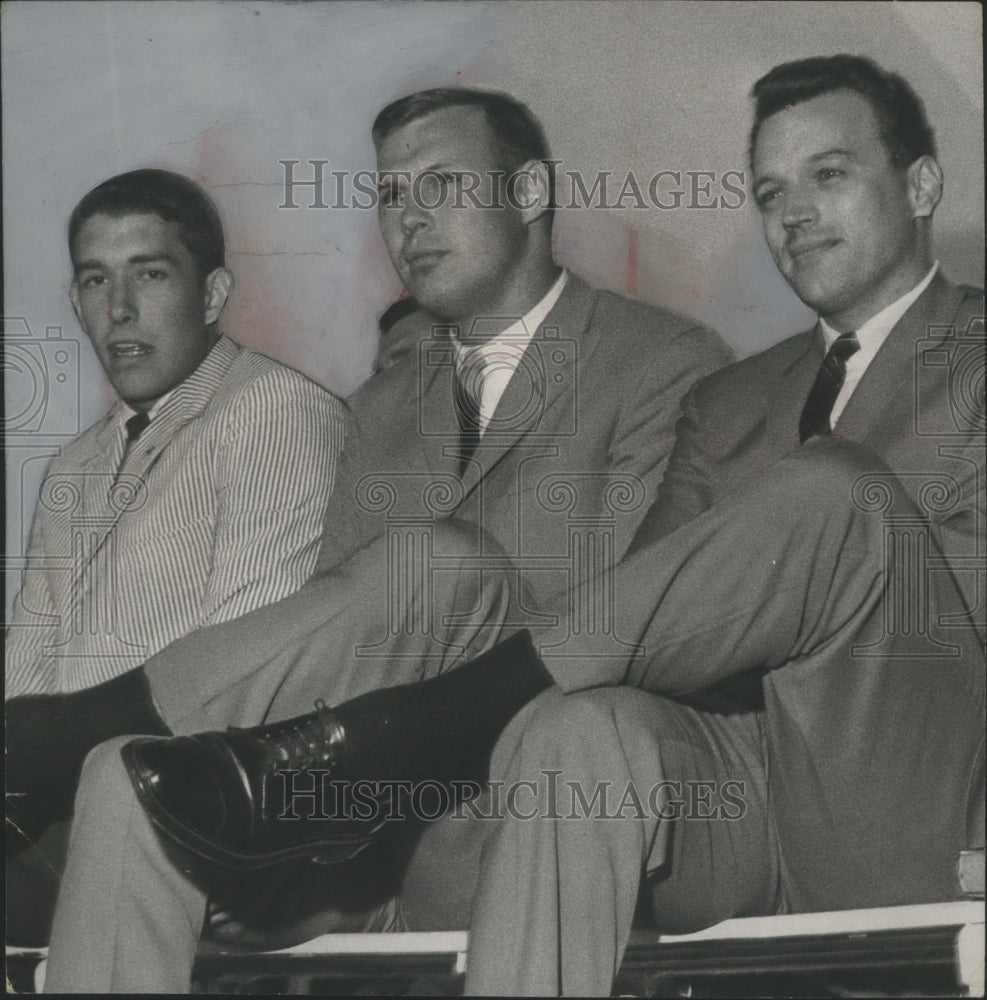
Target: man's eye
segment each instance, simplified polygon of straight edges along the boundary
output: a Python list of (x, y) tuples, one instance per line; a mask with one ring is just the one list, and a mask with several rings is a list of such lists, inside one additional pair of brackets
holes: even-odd
[(781, 193), (779, 189), (770, 188), (759, 191), (756, 195), (756, 202), (761, 209), (769, 207), (771, 203), (779, 198)]
[(378, 204), (388, 206), (402, 202), (404, 185), (402, 185), (397, 177), (389, 174), (385, 174), (380, 177), (377, 184), (378, 200)]
[(156, 281), (161, 280), (167, 277), (165, 270), (154, 268), (148, 268), (141, 272), (141, 277), (147, 280)]
[(101, 285), (105, 282), (105, 277), (102, 275), (90, 275), (82, 279), (81, 284), (82, 288), (90, 289), (95, 288)]
[(818, 179), (821, 181), (827, 181), (836, 179), (844, 176), (844, 171), (838, 168), (832, 167), (826, 167), (820, 169), (817, 174)]
[(414, 192), (420, 202), (426, 206), (435, 207), (434, 203), (444, 198), (449, 186), (453, 181), (452, 175), (436, 172), (428, 172), (421, 175), (417, 180)]

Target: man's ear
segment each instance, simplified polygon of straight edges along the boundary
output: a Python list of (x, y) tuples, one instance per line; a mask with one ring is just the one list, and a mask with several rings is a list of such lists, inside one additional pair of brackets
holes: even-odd
[(84, 332), (88, 335), (82, 313), (81, 306), (78, 283), (74, 278), (70, 285), (69, 292), (69, 296), (72, 307), (78, 321)]
[(539, 160), (529, 160), (520, 167), (508, 181), (508, 203), (521, 211), (524, 223), (530, 224), (545, 214), (551, 206), (551, 196), (550, 169), (547, 164)]
[(926, 154), (914, 161), (907, 170), (908, 195), (912, 206), (913, 218), (930, 218), (935, 210), (942, 196), (943, 188), (943, 172), (935, 158)]
[(205, 318), (207, 327), (216, 323), (224, 308), (233, 286), (233, 277), (230, 271), (223, 266), (214, 270), (206, 277), (204, 295)]

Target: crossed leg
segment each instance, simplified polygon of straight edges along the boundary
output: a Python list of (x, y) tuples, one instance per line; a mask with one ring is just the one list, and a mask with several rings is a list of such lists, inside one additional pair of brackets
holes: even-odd
[[(854, 503), (855, 487), (875, 476), (911, 532), (924, 523), (898, 481), (862, 448), (831, 440), (781, 460), (759, 479), (675, 532), (631, 551), (614, 573), (614, 629), (610, 634), (558, 635), (542, 641), (541, 653), (559, 686), (514, 718), (494, 752), (493, 775), (511, 787), (537, 789), (530, 816), (507, 810), (488, 836), (472, 918), (467, 993), (494, 995), (608, 994), (629, 934), (642, 877), (647, 877), (662, 930), (691, 930), (731, 916), (774, 912), (775, 908), (828, 909), (950, 899), (957, 850), (964, 845), (965, 815), (983, 736), (984, 653), (973, 627), (937, 631), (938, 616), (962, 609), (962, 597), (948, 572), (904, 582), (923, 596), (927, 619), (901, 629), (885, 603), (903, 590), (898, 574), (910, 565), (887, 542), (882, 514)], [(584, 814), (557, 817), (545, 780), (550, 771), (581, 784), (587, 800), (608, 781), (630, 786), (643, 806), (606, 819)], [(746, 677), (758, 679), (765, 707), (753, 714), (695, 710), (674, 700)], [(670, 780), (695, 818), (669, 821), (648, 805), (651, 791)], [(730, 796), (709, 806), (690, 797), (690, 781)], [(614, 634), (641, 647), (632, 658), (615, 653)], [(731, 820), (734, 797), (744, 801), (743, 817)]]
[[(500, 640), (511, 618), (511, 591), (506, 576), (470, 568), (476, 533), (447, 523), (436, 527), (446, 552), (454, 551), (461, 532), (464, 563), (447, 557), (438, 571), (417, 576), (411, 585), (397, 589), (388, 569), (385, 539), (370, 544), (346, 563), (309, 584), (292, 597), (222, 626), (184, 638), (148, 662), (145, 668), (158, 709), (176, 734), (255, 724), (309, 712), (318, 697), (335, 704), (372, 689), (419, 680), (443, 672)], [(79, 784), (68, 859), (53, 923), (46, 987), (50, 992), (186, 992), (210, 887), (210, 873), (194, 870), (156, 833), (136, 799), (118, 752), (127, 737), (107, 742), (89, 755)]]
[[(764, 765), (738, 748), (755, 746), (751, 724), (734, 721), (721, 729), (671, 712), (666, 696), (697, 690), (749, 671), (783, 674), (792, 661), (800, 667), (771, 689), (775, 714), (797, 729), (830, 717), (837, 731), (825, 730), (823, 743), (845, 749), (841, 731), (855, 734), (855, 768), (864, 768), (883, 713), (919, 703), (912, 731), (922, 731), (922, 719), (950, 719), (962, 730), (983, 714), (983, 655), (965, 640), (959, 662), (945, 665), (932, 685), (909, 668), (907, 689), (889, 703), (884, 696), (899, 687), (888, 670), (864, 670), (846, 657), (851, 643), (879, 627), (886, 579), (880, 520), (849, 508), (849, 486), (876, 468), (862, 449), (827, 442), (779, 463), (746, 493), (665, 538), (632, 552), (615, 573), (617, 622), (643, 650), (633, 658), (588, 639), (565, 645), (574, 633), (562, 614), (558, 635), (542, 640), (545, 660), (563, 690), (622, 684), (656, 693), (577, 694), (575, 706), (611, 698), (612, 723), (588, 715), (579, 725), (538, 723), (535, 753), (511, 756), (513, 769), (497, 765), (512, 780), (529, 780), (563, 735), (559, 757), (588, 789), (621, 773), (649, 788), (657, 781), (740, 781), (755, 794), (747, 815), (757, 815)], [(710, 922), (735, 912), (762, 912), (776, 905), (777, 868), (764, 869), (768, 824), (656, 822), (643, 820), (555, 823), (554, 832), (530, 844), (512, 817), (499, 824), (486, 860), (475, 914), (469, 989), (499, 992), (605, 991), (623, 950), (642, 869), (658, 871), (661, 908), (681, 923)], [(310, 653), (337, 638), (332, 628), (324, 643), (304, 641), (269, 659), (243, 649), (251, 669), (241, 669), (235, 682), (208, 680), (216, 689), (185, 696), (186, 685), (153, 686), (167, 720), (186, 733), (229, 723), (250, 724), (303, 712), (315, 697), (351, 697), (367, 689), (430, 676), (392, 653), (380, 676), (351, 676), (337, 691), (322, 659)], [(562, 902), (533, 878), (517, 883), (508, 905), (516, 909), (523, 891), (535, 891), (540, 930), (519, 938), (513, 912), (498, 904), (498, 890), (531, 852), (577, 856), (589, 829), (618, 831), (589, 846), (593, 866), (574, 866), (590, 878), (602, 916), (591, 942), (577, 925), (588, 918), (579, 887), (568, 882)], [(708, 907), (710, 885), (725, 878), (718, 860), (705, 867), (675, 858), (701, 857), (704, 852), (753, 877), (726, 893), (727, 907)], [(952, 786), (937, 792), (942, 827), (949, 827), (961, 796)], [(578, 954), (591, 955), (593, 967), (563, 981), (561, 948), (578, 964)], [(908, 757), (929, 785), (948, 747), (938, 748), (934, 761)], [(492, 973), (495, 961), (512, 973), (532, 965), (532, 979), (505, 984)], [(498, 637), (496, 619), (506, 611), (501, 600), (484, 605), (490, 643)], [(647, 766), (638, 769), (626, 762), (614, 733), (627, 740)], [(953, 784), (968, 785), (966, 750), (956, 751)], [(846, 795), (855, 777), (844, 767), (833, 772), (848, 779), (820, 789)], [(436, 672), (456, 666), (469, 653), (438, 656)], [(676, 756), (676, 746), (702, 747), (703, 759)], [(815, 781), (819, 756), (807, 753), (805, 777)], [(596, 742), (604, 751), (601, 764), (580, 745)], [(677, 728), (688, 734), (668, 749), (663, 738)], [(726, 746), (733, 755), (725, 772), (717, 768)], [(683, 879), (665, 882), (660, 873), (670, 867)], [(547, 697), (511, 725), (514, 733)], [(895, 756), (897, 743), (885, 739), (882, 752)], [(620, 718), (628, 711), (639, 720), (629, 728)], [(665, 728), (644, 721), (653, 713)], [(844, 684), (826, 682), (832, 670)], [(761, 858), (761, 867), (738, 859)], [(272, 641), (260, 632), (257, 644)]]

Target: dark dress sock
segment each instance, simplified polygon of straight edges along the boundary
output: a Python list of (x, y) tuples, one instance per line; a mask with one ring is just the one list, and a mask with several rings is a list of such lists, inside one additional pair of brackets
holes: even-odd
[(142, 668), (137, 668), (97, 686), (68, 694), (30, 695), (11, 699), (5, 706), (6, 774), (7, 793), (38, 794), (52, 806), (64, 806), (59, 797), (73, 796), (81, 766), (88, 752), (100, 743), (114, 736), (130, 734), (171, 735), (170, 730), (155, 708), (147, 678)]
[(508, 722), (522, 707), (555, 682), (537, 654), (527, 629), (514, 635), (463, 666), (427, 681), (372, 691), (332, 709), (345, 732), (347, 770), (354, 776), (375, 781), (435, 779), (441, 781), (470, 776), (465, 771), (484, 770), (495, 742)]
[(48, 943), (49, 933), (68, 846), (70, 824), (67, 818), (48, 823), (42, 832), (33, 835), (26, 842), (22, 831), (8, 813), (8, 824), (6, 830), (5, 887), (5, 939), (7, 944), (32, 948), (45, 947)]
[(170, 735), (170, 731), (155, 709), (145, 673), (139, 668), (99, 685), (70, 694), (32, 695), (11, 699), (5, 706), (6, 774), (6, 942), (35, 948), (46, 944), (68, 843), (69, 820), (81, 766), (89, 750), (113, 736), (135, 733)]

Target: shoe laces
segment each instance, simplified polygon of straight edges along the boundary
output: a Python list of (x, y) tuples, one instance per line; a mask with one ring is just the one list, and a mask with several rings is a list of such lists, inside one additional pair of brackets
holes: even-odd
[(290, 720), (284, 724), (285, 728), (279, 739), (285, 741), (282, 747), (285, 756), (280, 763), (282, 767), (286, 764), (296, 765), (302, 768), (309, 768), (319, 765), (332, 765), (338, 762), (338, 749), (343, 737), (343, 729), (322, 699), (316, 699), (315, 704), (315, 717), (305, 717), (305, 721)]

